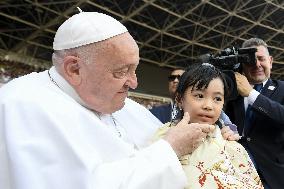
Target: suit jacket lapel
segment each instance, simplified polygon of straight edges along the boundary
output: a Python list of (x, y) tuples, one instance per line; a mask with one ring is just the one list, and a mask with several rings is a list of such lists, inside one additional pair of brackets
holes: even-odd
[(269, 79), (268, 80), (263, 89), (261, 92), (261, 94), (265, 95), (263, 96), (271, 97), (271, 96), (274, 92), (277, 87), (277, 85), (273, 82), (271, 81), (273, 80)]
[[(271, 79), (268, 79), (268, 80), (263, 88), (260, 93), (265, 96), (267, 97), (271, 97), (271, 96), (274, 92), (277, 86)], [(253, 116), (253, 120), (251, 121), (254, 126), (256, 120), (255, 119), (255, 113)], [(250, 133), (253, 129), (254, 128), (253, 126), (247, 131), (246, 132), (246, 133)]]

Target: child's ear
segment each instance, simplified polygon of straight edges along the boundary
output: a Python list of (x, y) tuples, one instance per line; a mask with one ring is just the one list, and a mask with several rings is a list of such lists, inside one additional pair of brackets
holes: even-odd
[(183, 109), (183, 100), (181, 96), (177, 95), (175, 99), (175, 103), (176, 103), (178, 108), (181, 110)]
[(176, 103), (178, 108), (181, 109), (182, 107), (182, 101), (181, 103), (182, 100), (179, 94), (176, 94), (175, 99), (175, 103)]
[(180, 102), (178, 103), (177, 104), (178, 107), (181, 111), (183, 108), (183, 104), (184, 103)]

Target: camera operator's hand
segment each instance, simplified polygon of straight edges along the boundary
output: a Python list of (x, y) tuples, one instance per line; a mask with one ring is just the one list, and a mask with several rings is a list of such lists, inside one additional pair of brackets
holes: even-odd
[(207, 124), (191, 123), (189, 124), (190, 119), (189, 115), (186, 111), (183, 118), (175, 127), (171, 127), (166, 134), (166, 135), (163, 139), (167, 141), (172, 147), (178, 157), (188, 154), (194, 151), (205, 139), (208, 134), (209, 133), (214, 131), (215, 127), (215, 126)]
[(253, 89), (251, 85), (249, 83), (246, 77), (243, 75), (237, 72), (235, 72), (235, 75), (237, 86), (238, 91), (241, 96), (245, 97), (249, 96), (250, 93)]

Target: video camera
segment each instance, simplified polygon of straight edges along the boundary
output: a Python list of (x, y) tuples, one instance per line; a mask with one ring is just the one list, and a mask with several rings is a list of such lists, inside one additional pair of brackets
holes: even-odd
[(231, 100), (237, 98), (238, 94), (236, 81), (234, 72), (237, 72), (242, 73), (242, 66), (243, 64), (248, 65), (256, 65), (256, 57), (255, 53), (258, 49), (253, 47), (247, 48), (240, 48), (238, 49), (234, 47), (230, 47), (232, 48), (227, 48), (223, 50), (214, 56), (212, 54), (208, 54), (204, 56), (200, 57), (202, 62), (206, 62), (211, 64), (220, 69), (225, 74), (225, 78), (230, 90), (230, 94), (228, 98)]
[(210, 54), (209, 57), (209, 63), (222, 70), (230, 70), (240, 72), (242, 72), (242, 64), (251, 65), (256, 65), (256, 59), (255, 52), (258, 50), (255, 48), (240, 48), (238, 49), (234, 47), (230, 47), (232, 48), (227, 48), (223, 50), (214, 56)]

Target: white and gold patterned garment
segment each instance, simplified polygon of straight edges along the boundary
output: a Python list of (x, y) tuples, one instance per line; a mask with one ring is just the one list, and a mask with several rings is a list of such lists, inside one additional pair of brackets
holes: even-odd
[[(235, 141), (228, 141), (223, 139), (221, 132), (217, 125), (215, 131), (211, 136), (208, 136), (204, 142), (191, 154), (183, 156), (180, 160), (181, 163), (188, 179), (188, 184), (187, 189), (250, 189), (259, 189), (263, 188), (262, 184), (256, 170), (245, 149), (240, 144)], [(154, 137), (154, 141), (164, 136), (167, 131), (170, 127), (170, 123), (166, 123), (163, 127), (159, 128)]]

